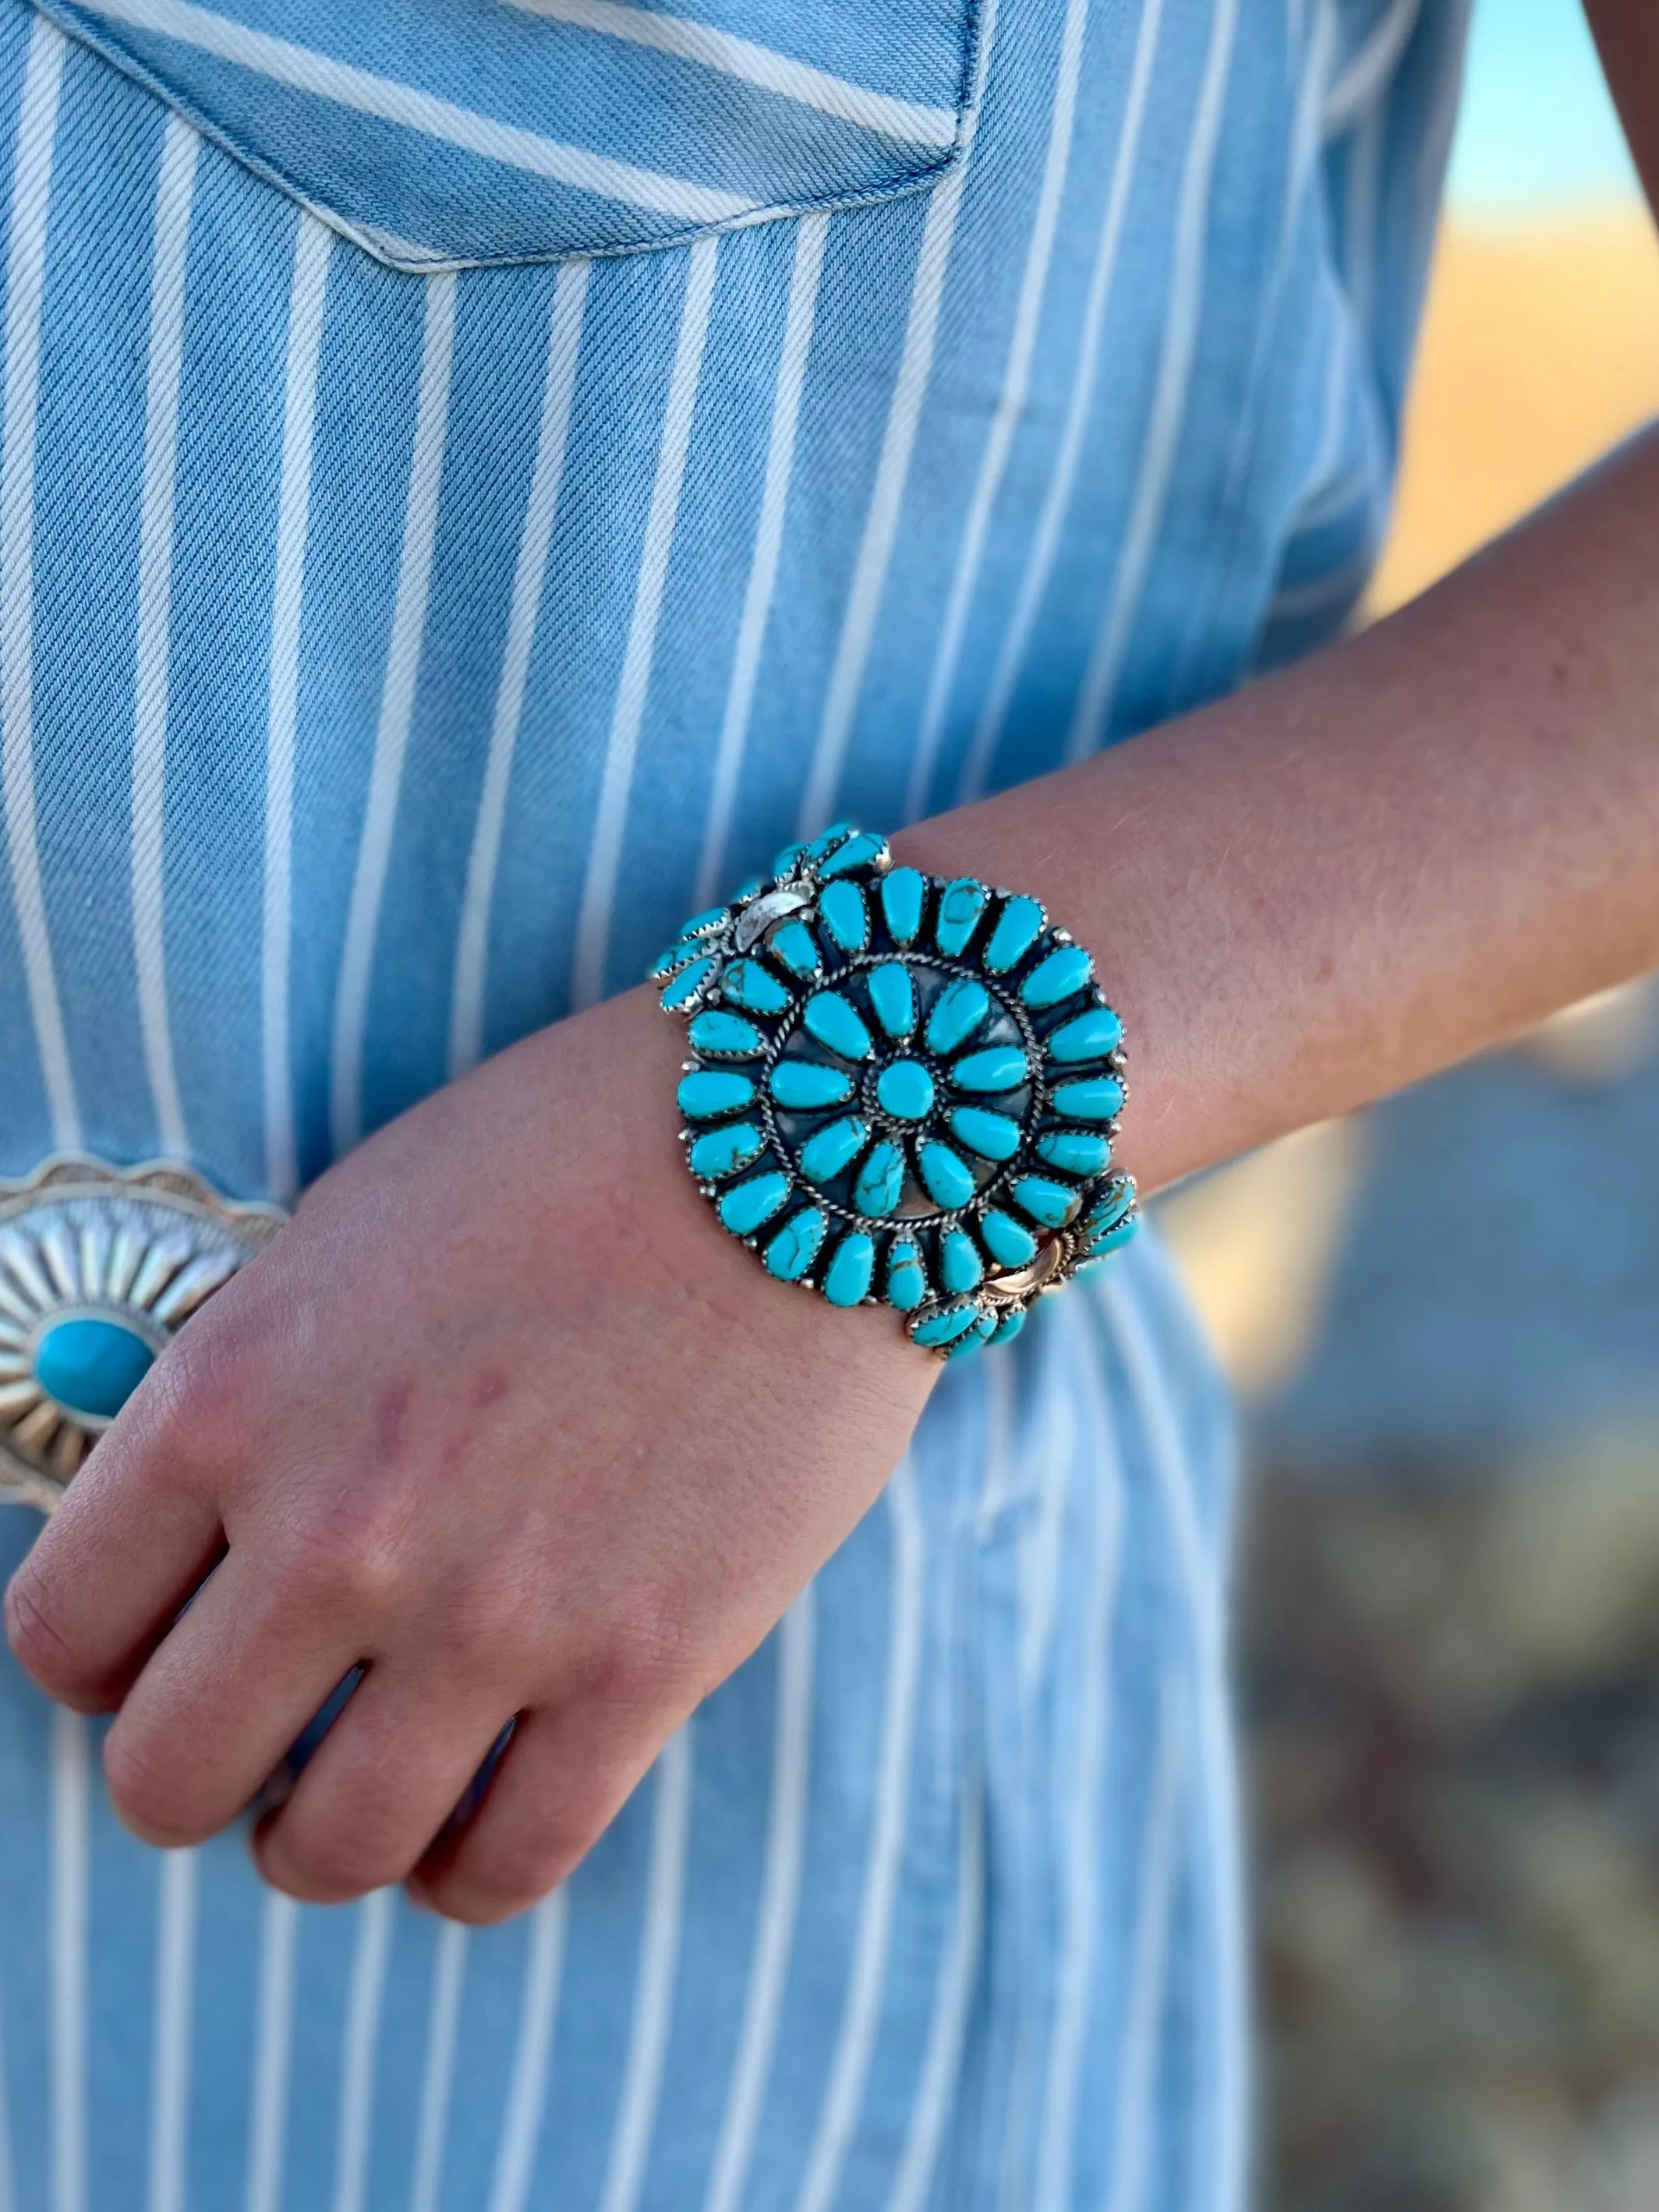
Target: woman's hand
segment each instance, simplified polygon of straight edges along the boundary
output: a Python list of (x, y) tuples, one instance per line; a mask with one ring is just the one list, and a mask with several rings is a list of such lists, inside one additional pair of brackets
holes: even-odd
[[(673, 1132), (682, 1032), (640, 991), (542, 1032), (408, 1113), (322, 1178), (276, 1242), (190, 1323), (105, 1436), (9, 1590), (6, 1622), (17, 1657), (47, 1692), (82, 1710), (119, 1709), (104, 1755), (113, 1802), (137, 1832), (161, 1844), (199, 1841), (235, 1818), (353, 1666), (365, 1677), (255, 1846), (267, 1878), (301, 1899), (337, 1901), (412, 1875), (417, 1896), (459, 1918), (490, 1921), (521, 1909), (566, 1875), (599, 1836), (672, 1731), (745, 1657), (873, 1500), (900, 1456), (938, 1370), (883, 1313), (841, 1313), (770, 1280), (717, 1225), (685, 1171)], [(440, 1832), (512, 1716), (520, 1723), (481, 1808), (464, 1829)]]

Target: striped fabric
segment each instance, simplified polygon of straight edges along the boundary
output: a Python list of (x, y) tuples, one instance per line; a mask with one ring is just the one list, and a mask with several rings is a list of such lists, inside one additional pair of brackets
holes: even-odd
[[(64, 1146), (191, 1159), (230, 1192), (289, 1196), (367, 1131), (513, 1037), (632, 981), (682, 914), (838, 811), (884, 827), (1036, 774), (1212, 696), (1340, 624), (1375, 550), (1455, 90), (1462, 0), (696, 0), (676, 12), (611, 1), (0, 0), (0, 1172)], [(1001, 1361), (948, 1376), (888, 1495), (757, 1657), (699, 1712), (568, 1891), (514, 1927), (464, 1937), (382, 1896), (344, 1912), (303, 1911), (260, 1893), (236, 1838), (162, 1859), (118, 1832), (98, 1790), (91, 1735), (0, 1667), (0, 2212), (1237, 2212), (1245, 2125), (1238, 1901), (1220, 1624), (1229, 1485), (1225, 1424), (1206, 1364), (1154, 1250), (1097, 1294), (1070, 1292)]]

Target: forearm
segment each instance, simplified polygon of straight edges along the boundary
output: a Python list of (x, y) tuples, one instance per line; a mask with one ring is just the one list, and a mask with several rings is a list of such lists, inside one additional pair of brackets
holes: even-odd
[(1121, 1156), (1149, 1190), (1277, 1134), (1346, 1109), (1516, 1034), (1560, 1006), (1659, 963), (1659, 434), (1653, 434), (1399, 615), (1225, 701), (1082, 764), (919, 825), (895, 841), (898, 855), (938, 873), (965, 872), (1041, 894), (1054, 916), (1089, 945), (1128, 1030), (1133, 1095)]

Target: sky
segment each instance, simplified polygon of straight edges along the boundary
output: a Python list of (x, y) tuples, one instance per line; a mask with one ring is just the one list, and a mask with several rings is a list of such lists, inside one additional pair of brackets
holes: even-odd
[(1638, 188), (1578, 0), (1477, 0), (1470, 40), (1464, 97), (1449, 179), (1449, 200), (1453, 214), (1482, 223), (1577, 212), (1628, 198)]

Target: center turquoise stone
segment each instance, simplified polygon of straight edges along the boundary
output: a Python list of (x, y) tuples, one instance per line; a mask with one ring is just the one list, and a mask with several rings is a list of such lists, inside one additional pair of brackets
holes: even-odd
[(68, 1412), (100, 1419), (113, 1419), (154, 1362), (155, 1350), (136, 1329), (115, 1318), (84, 1316), (64, 1319), (47, 1329), (36, 1344), (33, 1362), (34, 1376), (42, 1388)]
[(901, 1059), (890, 1063), (880, 1072), (876, 1086), (878, 1101), (884, 1110), (896, 1118), (918, 1121), (927, 1116), (933, 1106), (935, 1093), (933, 1078), (926, 1066), (915, 1060)]

